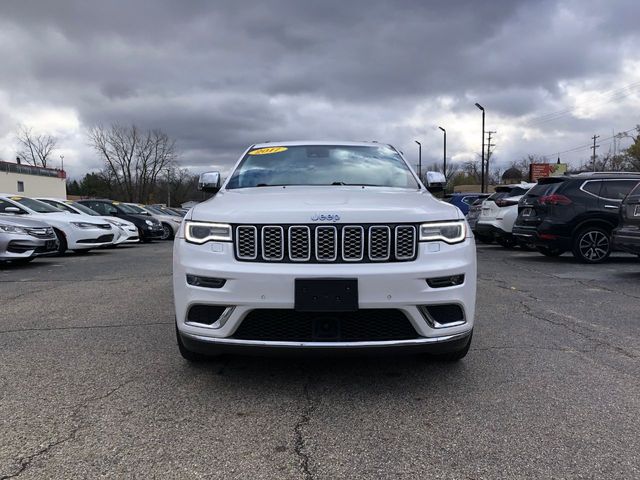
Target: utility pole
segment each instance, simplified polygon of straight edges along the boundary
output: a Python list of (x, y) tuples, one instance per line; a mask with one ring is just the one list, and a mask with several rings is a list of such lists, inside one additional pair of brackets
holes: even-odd
[(485, 193), (485, 159), (484, 152), (485, 140), (484, 136), (485, 132), (485, 110), (483, 106), (478, 103), (475, 103), (475, 106), (482, 111), (482, 139), (481, 143), (482, 147), (481, 160), (481, 193)]
[(446, 129), (442, 128), (443, 127), (438, 127), (443, 133), (444, 134), (443, 141), (443, 173), (446, 180), (446, 168), (447, 142), (447, 138)]
[(418, 144), (419, 148), (418, 170), (418, 176), (421, 182), (422, 182), (421, 169), (422, 162), (421, 155), (421, 149), (422, 145), (420, 141), (415, 140), (415, 143)]
[(167, 207), (171, 208), (170, 207), (171, 199), (171, 194), (170, 196), (171, 191), (170, 174), (170, 169), (167, 169)]
[(496, 146), (495, 145), (491, 143), (492, 137), (492, 135), (498, 133), (495, 131), (488, 131), (487, 133), (488, 137), (487, 144), (487, 152), (485, 164), (486, 166), (486, 174), (487, 184), (488, 186), (490, 176), (489, 175), (489, 163), (491, 155), (494, 152), (491, 152), (491, 148)]
[(593, 170), (595, 173), (596, 169), (596, 150), (599, 146), (600, 145), (596, 145), (596, 141), (599, 137), (599, 135), (595, 135), (592, 137), (593, 141), (592, 152), (592, 160)]

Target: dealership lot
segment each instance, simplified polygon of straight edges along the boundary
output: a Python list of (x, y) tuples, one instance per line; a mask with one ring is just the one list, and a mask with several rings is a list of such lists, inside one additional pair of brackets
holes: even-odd
[(585, 477), (636, 478), (640, 476), (640, 320), (640, 261), (634, 256), (616, 255), (605, 265), (583, 265), (566, 255), (557, 259), (485, 244), (478, 247), (479, 277), (477, 324), (471, 353), (458, 364), (439, 364), (417, 357), (288, 360), (229, 357), (194, 367), (181, 359), (175, 345), (171, 291), (171, 243), (156, 243), (57, 258), (44, 258), (24, 267), (0, 267), (1, 314), (0, 331), (0, 478), (59, 478), (107, 476), (241, 478), (446, 478)]

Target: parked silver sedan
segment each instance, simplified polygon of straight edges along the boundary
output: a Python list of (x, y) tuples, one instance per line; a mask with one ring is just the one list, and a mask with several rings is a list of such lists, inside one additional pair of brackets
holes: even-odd
[(52, 227), (43, 222), (35, 220), (13, 216), (0, 215), (0, 263), (10, 262), (13, 263), (26, 263), (32, 260), (39, 255), (56, 253), (58, 246), (57, 238)]

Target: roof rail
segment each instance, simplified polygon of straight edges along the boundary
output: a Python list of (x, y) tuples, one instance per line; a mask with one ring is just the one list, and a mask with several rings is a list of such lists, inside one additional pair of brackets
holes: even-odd
[(634, 176), (636, 175), (640, 176), (640, 172), (625, 172), (621, 171), (611, 172), (606, 172), (599, 171), (595, 172), (581, 172), (573, 174), (571, 175), (575, 176), (586, 177), (601, 175), (609, 175), (614, 176), (619, 175), (623, 176), (624, 175), (628, 176), (630, 175)]

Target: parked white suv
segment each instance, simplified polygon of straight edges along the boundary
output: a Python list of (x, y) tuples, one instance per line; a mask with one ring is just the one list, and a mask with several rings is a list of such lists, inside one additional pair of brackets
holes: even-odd
[(173, 277), (178, 347), (183, 357), (191, 361), (232, 349), (244, 351), (254, 348), (323, 350), (390, 349), (423, 350), (454, 361), (467, 355), (473, 331), (476, 293), (476, 256), (474, 240), (458, 208), (435, 199), (419, 181), (395, 147), (376, 143), (289, 142), (251, 146), (242, 156), (222, 188), (218, 171), (200, 176), (200, 189), (218, 194), (188, 211), (174, 243)]
[(518, 242), (512, 233), (515, 222), (518, 216), (518, 202), (536, 183), (523, 183), (509, 185), (497, 186), (493, 194), (483, 201), (480, 214), (475, 225), (474, 231), (479, 238), (483, 240), (488, 240), (495, 239), (495, 241), (504, 247), (509, 248), (516, 246)]

